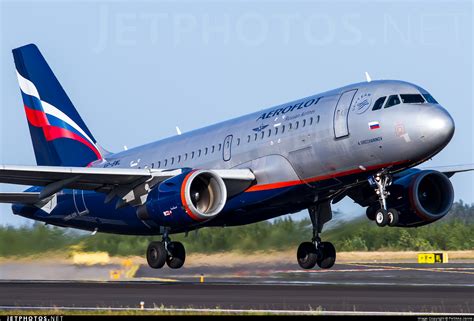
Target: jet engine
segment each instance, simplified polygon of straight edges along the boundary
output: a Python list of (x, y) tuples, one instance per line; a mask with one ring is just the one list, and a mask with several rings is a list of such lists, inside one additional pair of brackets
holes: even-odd
[(421, 171), (414, 171), (406, 175), (399, 178), (395, 177), (392, 186), (389, 187), (390, 195), (387, 200), (388, 207), (398, 209), (400, 213), (399, 222), (396, 226), (413, 227), (425, 225), (440, 219), (448, 213), (453, 203), (454, 197), (454, 192), (453, 187), (448, 177), (442, 173), (432, 170), (423, 170)]
[(227, 196), (226, 186), (222, 178), (210, 170), (192, 170), (166, 180), (161, 183), (149, 193), (145, 205), (138, 209), (137, 213), (138, 217), (144, 220), (152, 220), (161, 226), (178, 227), (183, 227), (192, 225), (212, 219), (220, 213), (226, 204)]

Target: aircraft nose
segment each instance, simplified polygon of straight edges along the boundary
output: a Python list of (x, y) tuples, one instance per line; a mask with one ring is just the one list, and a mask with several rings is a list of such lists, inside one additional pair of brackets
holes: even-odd
[(443, 108), (439, 106), (427, 106), (427, 108), (422, 111), (419, 118), (419, 122), (421, 123), (421, 139), (436, 149), (446, 146), (454, 135), (455, 127), (454, 121), (448, 112)]

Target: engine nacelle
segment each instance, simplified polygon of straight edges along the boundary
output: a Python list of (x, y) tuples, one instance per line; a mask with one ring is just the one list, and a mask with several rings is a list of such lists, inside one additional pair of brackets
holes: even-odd
[(227, 198), (227, 191), (223, 179), (211, 170), (193, 170), (171, 178), (161, 183), (148, 194), (146, 204), (139, 208), (137, 214), (141, 219), (154, 221), (161, 226), (178, 227), (184, 227), (206, 221), (218, 215), (225, 206)]
[(395, 179), (392, 185), (389, 189), (390, 195), (387, 200), (388, 207), (393, 207), (399, 210), (400, 214), (399, 222), (397, 226), (414, 227), (431, 223), (445, 216), (450, 210), (454, 200), (454, 192), (453, 187), (448, 177), (442, 173), (432, 170), (425, 170), (421, 171), (415, 171), (397, 179)]

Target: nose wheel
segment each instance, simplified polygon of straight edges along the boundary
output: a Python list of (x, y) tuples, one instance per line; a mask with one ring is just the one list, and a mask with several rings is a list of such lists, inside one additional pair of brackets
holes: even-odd
[(173, 242), (169, 239), (167, 231), (163, 236), (163, 240), (160, 242), (152, 242), (148, 245), (146, 256), (148, 265), (152, 268), (157, 269), (162, 268), (166, 264), (172, 269), (177, 269), (181, 268), (184, 264), (186, 255), (184, 245), (179, 242)]
[(311, 242), (304, 242), (299, 245), (297, 252), (297, 261), (300, 267), (304, 269), (312, 269), (317, 265), (323, 269), (329, 269), (334, 265), (336, 258), (336, 250), (332, 243), (328, 242), (322, 242), (319, 235), (320, 234), (325, 223), (332, 219), (332, 214), (329, 201), (313, 207), (307, 208), (313, 225), (313, 237)]
[(392, 183), (392, 179), (390, 175), (383, 171), (377, 173), (373, 176), (369, 178), (369, 183), (375, 188), (375, 192), (379, 199), (380, 208), (376, 209), (371, 205), (367, 210), (367, 215), (369, 219), (375, 220), (376, 224), (381, 227), (386, 226), (397, 226), (399, 219), (399, 213), (396, 209), (392, 208), (387, 209), (387, 205), (386, 200), (390, 193), (387, 189)]

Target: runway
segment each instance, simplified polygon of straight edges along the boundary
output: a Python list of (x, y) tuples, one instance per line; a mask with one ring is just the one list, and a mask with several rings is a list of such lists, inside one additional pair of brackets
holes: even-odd
[(448, 264), (432, 266), (422, 266), (415, 264), (339, 264), (332, 270), (312, 270), (306, 273), (299, 270), (273, 270), (266, 275), (262, 272), (248, 271), (243, 275), (237, 271), (215, 271), (211, 267), (204, 283), (197, 283), (198, 277), (192, 269), (175, 271), (166, 269), (156, 271), (143, 267), (139, 270), (134, 281), (105, 282), (77, 281), (0, 281), (0, 307), (41, 307), (138, 308), (142, 300), (146, 308), (166, 307), (181, 308), (212, 308), (246, 310), (352, 311), (393, 312), (474, 313), (474, 264)]
[(144, 301), (145, 307), (210, 308), (266, 310), (316, 310), (320, 309), (334, 311), (374, 311), (453, 312), (471, 312), (474, 303), (472, 287), (443, 287), (429, 286), (423, 287), (399, 286), (297, 285), (230, 284), (169, 284), (150, 282), (145, 283), (127, 282), (119, 282), (99, 283), (93, 282), (79, 283), (1, 283), (0, 288), (0, 299), (3, 306), (38, 306), (93, 307), (139, 307), (140, 301)]

